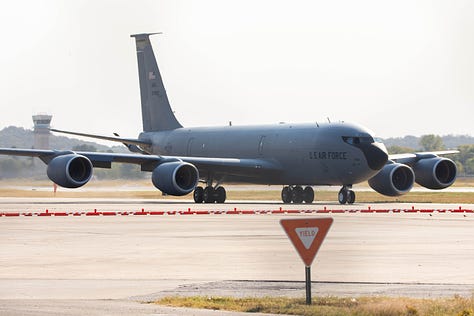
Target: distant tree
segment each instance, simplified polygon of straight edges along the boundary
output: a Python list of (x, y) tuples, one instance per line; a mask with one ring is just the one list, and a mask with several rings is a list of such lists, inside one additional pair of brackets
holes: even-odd
[(474, 174), (474, 156), (473, 158), (469, 158), (463, 165), (463, 171), (467, 174)]
[(144, 177), (144, 173), (142, 172), (141, 171), (139, 166), (138, 165), (126, 164), (121, 164), (120, 167), (120, 178), (129, 179), (140, 179)]
[(446, 135), (442, 137), (444, 145), (449, 149), (454, 148), (456, 148), (462, 145), (470, 145), (474, 144), (474, 137), (466, 135)]
[(467, 160), (474, 157), (474, 145), (462, 145), (458, 147), (459, 152), (460, 153), (456, 155), (456, 159), (462, 163), (464, 164)]
[(22, 162), (17, 159), (10, 157), (3, 158), (3, 156), (0, 160), (0, 179), (3, 178), (13, 178), (17, 176), (22, 171), (23, 167)]
[(94, 169), (94, 173), (95, 179), (99, 180), (112, 179), (142, 179), (146, 177), (146, 172), (141, 172), (139, 165), (118, 163), (116, 164), (112, 164), (112, 167), (109, 169), (104, 169), (98, 168)]
[(454, 156), (453, 158), (457, 165), (459, 174), (473, 175), (474, 173), (474, 145), (462, 145), (458, 147), (459, 153)]
[(412, 153), (414, 150), (412, 148), (408, 147), (394, 145), (389, 147), (388, 146), (387, 150), (389, 154), (395, 154), (408, 153)]
[(386, 148), (393, 146), (401, 146), (405, 147), (412, 148), (412, 150), (415, 150), (419, 148), (419, 137), (411, 136), (406, 136), (402, 138), (401, 137), (395, 138), (390, 138), (384, 139), (384, 144), (388, 147)]
[(466, 174), (467, 174), (465, 170), (464, 165), (459, 162), (460, 161), (455, 161), (457, 170), (457, 175)]
[(93, 152), (96, 152), (97, 150), (97, 148), (95, 146), (86, 144), (80, 144), (82, 145), (77, 145), (72, 148), (73, 151)]
[(40, 162), (36, 165), (32, 164), (31, 157), (7, 156), (4, 157), (0, 157), (0, 178), (12, 178), (35, 177), (40, 171), (45, 175), (44, 164)]
[(422, 150), (427, 151), (435, 151), (444, 150), (445, 148), (443, 141), (441, 137), (437, 135), (429, 134), (431, 135), (423, 135), (420, 140), (419, 143), (422, 148)]

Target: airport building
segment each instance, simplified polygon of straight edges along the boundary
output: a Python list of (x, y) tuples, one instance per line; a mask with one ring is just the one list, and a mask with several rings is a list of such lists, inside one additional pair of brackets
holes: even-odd
[(50, 135), (50, 129), (51, 125), (50, 124), (52, 119), (52, 115), (44, 114), (38, 114), (32, 116), (34, 124), (34, 149), (50, 149), (49, 139)]

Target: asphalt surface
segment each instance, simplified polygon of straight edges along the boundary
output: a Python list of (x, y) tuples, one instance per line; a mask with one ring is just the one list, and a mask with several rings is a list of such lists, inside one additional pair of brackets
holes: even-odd
[[(432, 297), (459, 295), (471, 296), (474, 290), (474, 275), (471, 270), (474, 265), (474, 213), (441, 213), (437, 211), (431, 213), (389, 213), (285, 214), (227, 215), (223, 214), (201, 215), (126, 216), (0, 217), (0, 315), (221, 315), (221, 311), (201, 311), (163, 307), (145, 303), (168, 295), (249, 296), (281, 296), (304, 297), (304, 266), (279, 224), (279, 219), (330, 216), (334, 218), (334, 223), (312, 266), (313, 295), (333, 295), (354, 297), (365, 295)], [(368, 205), (355, 205), (344, 208), (335, 204), (296, 205), (286, 206), (272, 202), (216, 205), (197, 205), (178, 202), (167, 203), (134, 200), (40, 199), (16, 199), (0, 198), (0, 212), (34, 211), (84, 211), (178, 210), (197, 209), (224, 210), (243, 209), (248, 210), (301, 209), (367, 209)], [(457, 209), (458, 205), (394, 205), (378, 205), (376, 207), (394, 209), (406, 208)], [(466, 209), (473, 209), (474, 205), (461, 205)]]

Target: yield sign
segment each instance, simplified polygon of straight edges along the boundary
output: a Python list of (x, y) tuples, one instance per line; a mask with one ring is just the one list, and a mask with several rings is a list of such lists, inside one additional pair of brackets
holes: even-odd
[(304, 219), (282, 219), (280, 223), (299, 254), (301, 258), (307, 267), (311, 266), (315, 256), (319, 249), (333, 221), (333, 218), (306, 218)]

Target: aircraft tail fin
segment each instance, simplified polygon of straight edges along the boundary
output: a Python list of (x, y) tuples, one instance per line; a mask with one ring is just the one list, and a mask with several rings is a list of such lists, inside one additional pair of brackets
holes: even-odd
[(176, 118), (171, 108), (163, 82), (150, 41), (149, 36), (157, 33), (146, 33), (131, 35), (135, 39), (138, 64), (142, 115), (143, 131), (147, 132), (169, 130), (183, 127)]

